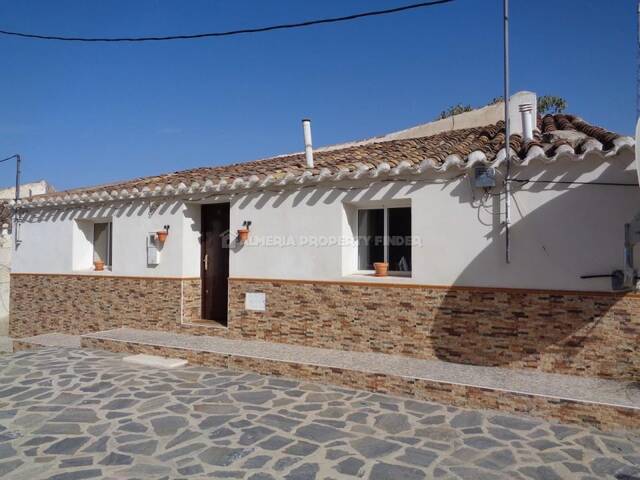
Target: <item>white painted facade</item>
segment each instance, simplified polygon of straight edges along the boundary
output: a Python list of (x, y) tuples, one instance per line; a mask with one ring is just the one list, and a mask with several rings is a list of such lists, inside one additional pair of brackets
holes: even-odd
[[(234, 202), (232, 209), (232, 225), (240, 225), (243, 220), (251, 220), (255, 246), (247, 245), (231, 253), (231, 276), (287, 279), (394, 281), (421, 284), (581, 290), (609, 290), (608, 279), (583, 280), (578, 277), (585, 274), (607, 274), (622, 266), (622, 250), (624, 242), (624, 224), (630, 220), (640, 204), (640, 189), (634, 186), (535, 184), (514, 188), (512, 199), (512, 262), (506, 265), (503, 220), (503, 197), (491, 197), (481, 206), (482, 190), (472, 188), (468, 176), (446, 182), (437, 180), (379, 183), (367, 188), (345, 191), (341, 189), (311, 189), (280, 194), (255, 194)], [(355, 214), (358, 207), (383, 206), (403, 206), (407, 204), (412, 206), (412, 234), (421, 245), (412, 247), (412, 277), (379, 279), (359, 275), (357, 269), (355, 239)], [(609, 163), (594, 159), (582, 163), (560, 162), (550, 165), (533, 165), (518, 172), (519, 178), (588, 182), (607, 182), (631, 184), (637, 181), (635, 170), (625, 168), (634, 160), (629, 155)], [(353, 240), (342, 246), (292, 246), (286, 242), (289, 237), (322, 238), (337, 238)], [(261, 241), (272, 236), (282, 238), (286, 247), (260, 245)]]
[[(570, 182), (605, 182), (631, 185), (594, 185), (547, 183), (514, 184), (512, 200), (512, 264), (505, 264), (503, 196), (484, 196), (483, 190), (472, 188), (468, 172), (452, 171), (447, 176), (427, 173), (423, 176), (365, 184), (356, 181), (327, 183), (304, 188), (268, 189), (205, 200), (231, 202), (230, 276), (272, 279), (292, 279), (397, 282), (418, 284), (609, 291), (609, 279), (582, 280), (584, 274), (607, 274), (623, 266), (624, 225), (637, 213), (640, 197), (632, 154), (627, 150), (610, 159), (588, 154), (581, 160), (561, 160), (548, 164), (537, 162), (515, 169), (515, 178)], [(200, 276), (200, 201), (184, 197), (170, 200), (138, 199), (91, 207), (46, 207), (27, 211), (20, 228), (21, 242), (14, 254), (13, 271), (29, 273), (82, 273), (100, 275), (194, 277)], [(381, 279), (359, 274), (356, 267), (355, 218), (358, 207), (410, 205), (412, 209), (412, 234), (420, 243), (412, 247), (412, 276)], [(92, 272), (91, 221), (113, 221), (113, 266), (111, 271)], [(147, 265), (146, 236), (166, 225), (170, 226), (168, 238), (162, 249), (159, 266)], [(251, 221), (250, 241), (242, 246), (233, 241), (236, 231), (245, 220)]]
[[(29, 212), (24, 215), (20, 227), (20, 240), (15, 252), (13, 262), (13, 272), (53, 273), (88, 273), (133, 276), (190, 276), (199, 275), (199, 258), (194, 259), (195, 264), (191, 269), (183, 255), (183, 247), (197, 253), (199, 249), (198, 231), (188, 228), (189, 218), (186, 213), (189, 209), (183, 201), (167, 201), (137, 202), (98, 206), (89, 208), (70, 208), (63, 210), (50, 209)], [(113, 222), (113, 259), (111, 271), (93, 272), (93, 222)], [(155, 266), (147, 265), (147, 236), (162, 229), (169, 224), (169, 236), (161, 250), (159, 264)]]

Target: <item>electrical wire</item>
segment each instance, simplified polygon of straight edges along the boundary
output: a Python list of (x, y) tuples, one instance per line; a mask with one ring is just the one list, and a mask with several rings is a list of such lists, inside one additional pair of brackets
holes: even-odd
[(13, 154), (15, 155), (12, 155), (3, 159), (0, 159), (0, 163), (11, 160), (17, 157), (17, 154)]
[(600, 182), (596, 181), (592, 182), (574, 181), (566, 181), (544, 180), (518, 179), (510, 178), (509, 181), (516, 182), (524, 184), (531, 183), (556, 184), (575, 185), (588, 185), (611, 186), (637, 187), (640, 185), (637, 183), (628, 183), (606, 182)]
[(456, 0), (433, 0), (381, 10), (365, 12), (344, 16), (310, 20), (296, 23), (292, 23), (227, 31), (180, 35), (139, 37), (86, 37), (49, 35), (0, 30), (0, 34), (10, 36), (42, 40), (77, 42), (137, 42), (183, 40), (231, 36), (300, 28), (323, 24), (337, 23), (369, 17), (387, 15), (417, 9), (435, 6), (452, 2)]

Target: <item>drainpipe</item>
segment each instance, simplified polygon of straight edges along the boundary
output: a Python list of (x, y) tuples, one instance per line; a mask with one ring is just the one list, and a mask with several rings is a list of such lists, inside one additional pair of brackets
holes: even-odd
[(307, 168), (311, 169), (314, 167), (313, 152), (312, 144), (311, 127), (311, 121), (308, 119), (303, 119), (302, 121), (303, 127), (305, 148), (305, 152), (306, 162)]

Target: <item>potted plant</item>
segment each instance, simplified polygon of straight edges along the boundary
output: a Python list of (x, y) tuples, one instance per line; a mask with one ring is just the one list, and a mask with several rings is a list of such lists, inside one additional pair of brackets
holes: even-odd
[(373, 264), (375, 271), (375, 276), (379, 277), (383, 277), (387, 276), (388, 272), (388, 263), (386, 262), (376, 262)]
[(248, 240), (249, 234), (249, 229), (245, 227), (241, 227), (243, 228), (238, 229), (237, 233), (239, 242), (245, 242)]
[(156, 232), (156, 238), (159, 243), (162, 244), (165, 242), (168, 235), (168, 231), (166, 230), (161, 230)]
[(241, 243), (243, 243), (247, 241), (249, 236), (249, 228), (251, 224), (251, 221), (247, 221), (245, 220), (241, 228), (237, 230), (237, 241)]
[(103, 271), (104, 269), (105, 264), (104, 263), (102, 260), (97, 260), (95, 261), (94, 262), (94, 270), (97, 271)]

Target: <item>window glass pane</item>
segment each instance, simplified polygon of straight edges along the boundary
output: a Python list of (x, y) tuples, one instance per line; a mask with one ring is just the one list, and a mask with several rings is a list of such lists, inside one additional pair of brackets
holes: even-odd
[(111, 223), (95, 223), (94, 226), (93, 238), (94, 254), (94, 261), (99, 260), (103, 261), (107, 266), (111, 266), (111, 248), (110, 229)]
[(406, 208), (392, 208), (388, 209), (388, 224), (389, 246), (388, 250), (389, 262), (389, 271), (411, 271), (411, 207)]
[(358, 268), (361, 270), (373, 270), (373, 262), (384, 262), (384, 209), (375, 209), (371, 210), (358, 210)]

